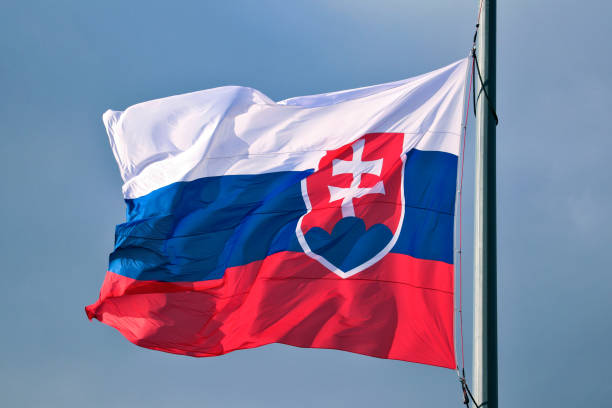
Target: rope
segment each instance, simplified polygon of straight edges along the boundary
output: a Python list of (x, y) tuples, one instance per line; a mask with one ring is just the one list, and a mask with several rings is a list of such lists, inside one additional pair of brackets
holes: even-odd
[(459, 381), (460, 380), (464, 397), (464, 403), (468, 408), (469, 406), (469, 401), (471, 400), (475, 406), (476, 408), (480, 408), (488, 404), (487, 400), (479, 404), (474, 399), (473, 395), (470, 390), (464, 377), (460, 377)]
[[(458, 311), (460, 323), (461, 364), (463, 376), (457, 371), (460, 378), (465, 378), (465, 360), (463, 328), (463, 309), (462, 284), (463, 280), (462, 265), (462, 210), (462, 199), (464, 172), (465, 154), (467, 134), (467, 126), (469, 115), (470, 96), (468, 95), (466, 110), (463, 127), (463, 136), (461, 156), (460, 178), (459, 185), (459, 241), (458, 257), (459, 271), (459, 306)], [(474, 33), (471, 53), (474, 57), (477, 38), (481, 13), (482, 10), (483, 0), (480, 0), (477, 22)], [(474, 65), (475, 61), (473, 57), (472, 61), (471, 72), (468, 89), (473, 87), (474, 71)]]
[[(458, 194), (459, 220), (458, 224), (459, 230), (458, 260), (459, 278), (459, 306), (458, 310), (460, 330), (461, 362), (461, 374), (459, 371), (459, 367), (457, 367), (457, 372), (462, 389), (463, 395), (463, 403), (469, 408), (471, 392), (470, 392), (465, 379), (465, 355), (464, 346), (463, 323), (463, 284), (462, 261), (462, 207), (463, 209), (462, 200), (464, 172), (465, 154), (467, 134), (467, 125), (469, 116), (470, 96), (468, 92), (463, 131), (463, 136), (461, 152), (460, 174)], [(468, 89), (472, 88), (475, 66), (473, 58), (471, 66), (471, 73), (469, 81)], [(474, 403), (477, 408), (479, 407), (475, 401)]]
[[(462, 369), (465, 367), (464, 354), (463, 318), (462, 309), (463, 302), (462, 293), (463, 293), (462, 286), (463, 279), (462, 276), (462, 198), (463, 186), (465, 155), (467, 132), (467, 124), (469, 116), (470, 97), (468, 92), (466, 111), (463, 128), (463, 136), (461, 156), (460, 176), (458, 193), (459, 209), (459, 245), (458, 252), (459, 274), (459, 306), (458, 310), (460, 326), (461, 363)], [(472, 87), (474, 64), (472, 60), (470, 80), (468, 89)]]
[[(498, 116), (495, 109), (492, 105), (483, 80), (481, 74), (476, 54), (474, 48), (472, 51), (473, 60), (475, 64), (480, 84), (481, 85), (479, 95), (480, 97), (480, 92), (483, 92), (486, 98), (489, 109), (495, 120), (495, 124), (498, 125), (499, 121)], [(474, 99), (474, 110), (476, 106), (476, 97)]]
[[(476, 51), (476, 43), (479, 27), (479, 25), (483, 2), (482, 0), (480, 2), (476, 28), (474, 33), (471, 53), (473, 60), (473, 65), (475, 65), (479, 80), (480, 85), (480, 89), (478, 97), (479, 98), (481, 93), (484, 93), (487, 103), (489, 110), (494, 117), (496, 126), (498, 125), (499, 119), (494, 106), (492, 105), (491, 100), (486, 89), (484, 81), (482, 77), (481, 72), (477, 58)], [(475, 90), (475, 83), (474, 81), (472, 91), (473, 89), (473, 96), (474, 102), (473, 106), (474, 112), (474, 116), (476, 116), (476, 110), (477, 98)], [(474, 71), (472, 71), (472, 76), (474, 76)]]

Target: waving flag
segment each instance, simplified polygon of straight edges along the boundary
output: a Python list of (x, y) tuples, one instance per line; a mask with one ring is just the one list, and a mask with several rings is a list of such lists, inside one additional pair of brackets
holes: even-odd
[(213, 356), (272, 343), (282, 343), (295, 346), (338, 349), (374, 356), (454, 368), (453, 321), (453, 228), (457, 161), (467, 62), (462, 60), (433, 72), (398, 82), (275, 102), (256, 90), (233, 85), (140, 103), (122, 112), (107, 110), (103, 118), (124, 183), (127, 220), (116, 228), (115, 246), (98, 301), (86, 308), (88, 316), (118, 329), (128, 340), (142, 347), (194, 356)]

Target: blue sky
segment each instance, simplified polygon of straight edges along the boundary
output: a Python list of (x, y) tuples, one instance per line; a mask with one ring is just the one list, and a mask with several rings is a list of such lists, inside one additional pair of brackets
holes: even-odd
[[(121, 183), (100, 117), (107, 108), (120, 109), (144, 100), (228, 84), (245, 85), (259, 89), (274, 99), (337, 90), (402, 79), (437, 68), (468, 55), (476, 13), (477, 1), (217, 1), (100, 1), (6, 1), (0, 19), (0, 121), (2, 185), (0, 249), (3, 261), (3, 288), (0, 300), (0, 405), (18, 407), (149, 407), (420, 406), (437, 407), (460, 406), (459, 386), (454, 371), (327, 350), (306, 350), (274, 345), (204, 360), (175, 356), (134, 347), (111, 328), (87, 321), (82, 307), (96, 299), (113, 243), (114, 226), (124, 220)], [(516, 1), (499, 4), (498, 93), (499, 302), (500, 400), (501, 406), (604, 406), (609, 403), (612, 324), (612, 271), (608, 257), (612, 240), (611, 130), (608, 123), (612, 65), (610, 50), (612, 6), (606, 1)], [(473, 121), (470, 117), (465, 194), (466, 229), (465, 286), (467, 359), (471, 362), (471, 222), (473, 166)]]

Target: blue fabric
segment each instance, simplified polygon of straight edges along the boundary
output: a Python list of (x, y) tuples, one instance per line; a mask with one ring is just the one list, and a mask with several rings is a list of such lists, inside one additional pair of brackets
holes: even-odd
[[(313, 171), (211, 177), (172, 184), (139, 198), (127, 200), (127, 222), (117, 226), (115, 250), (110, 256), (110, 271), (135, 279), (165, 281), (200, 281), (220, 278), (228, 267), (237, 266), (260, 260), (271, 254), (283, 251), (302, 252), (295, 233), (298, 220), (306, 211), (301, 192), (300, 181)], [(429, 259), (452, 263), (453, 251), (453, 219), (455, 192), (457, 157), (447, 153), (413, 150), (408, 154), (405, 169), (405, 216), (400, 236), (392, 251), (423, 259)], [(376, 253), (390, 240), (391, 231), (385, 226), (375, 224), (367, 232), (361, 219), (350, 217), (337, 224), (331, 236), (322, 230), (312, 229), (305, 236), (314, 252), (320, 253), (343, 270), (351, 269)], [(343, 240), (332, 240), (335, 234), (342, 234)]]

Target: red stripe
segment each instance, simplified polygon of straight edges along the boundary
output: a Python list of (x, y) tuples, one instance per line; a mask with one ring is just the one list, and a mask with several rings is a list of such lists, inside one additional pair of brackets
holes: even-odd
[(227, 269), (223, 279), (209, 281), (170, 283), (150, 281), (138, 281), (108, 271), (98, 302), (85, 308), (89, 316), (116, 328), (130, 341), (140, 346), (173, 353), (203, 357), (223, 354), (239, 349), (250, 348), (272, 343), (281, 343), (301, 347), (338, 349), (378, 357), (409, 361), (451, 368), (456, 367), (453, 342), (453, 266), (442, 262), (416, 259), (406, 255), (390, 253), (375, 265), (347, 279), (340, 278), (303, 253), (281, 252), (247, 265)]

